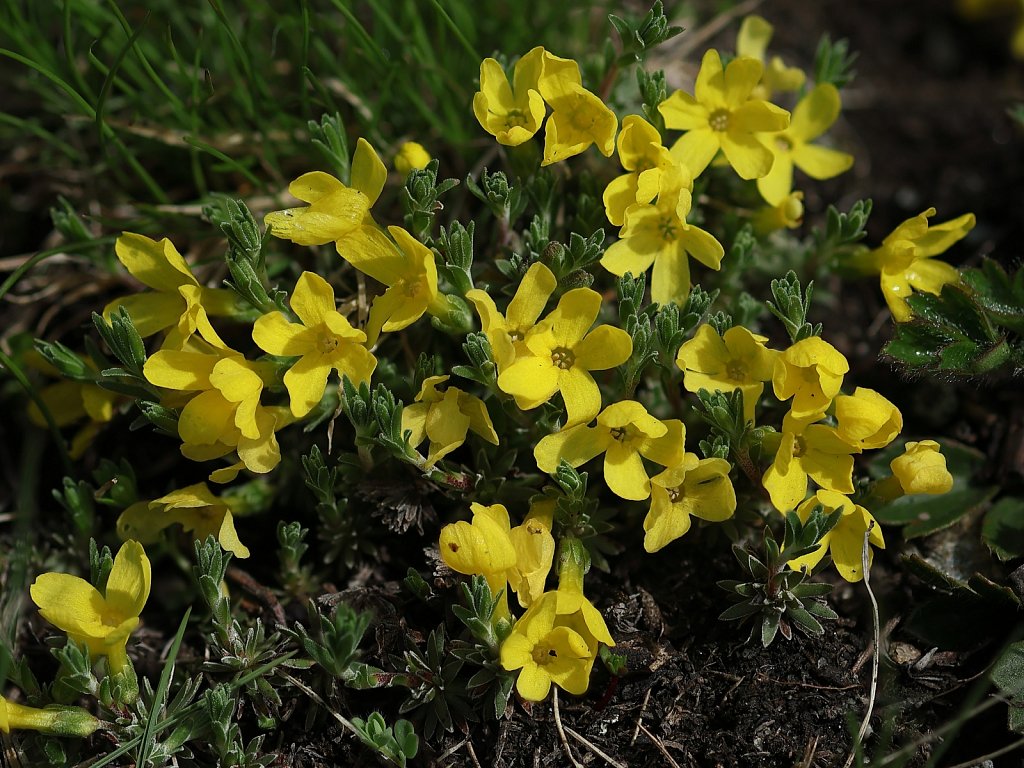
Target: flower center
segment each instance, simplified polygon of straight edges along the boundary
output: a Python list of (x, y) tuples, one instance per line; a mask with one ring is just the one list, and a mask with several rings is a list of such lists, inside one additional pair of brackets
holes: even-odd
[(628, 436), (628, 433), (626, 427), (615, 427), (610, 430), (610, 434), (614, 440), (621, 442), (625, 441)]
[(743, 382), (746, 378), (746, 373), (745, 366), (740, 362), (736, 360), (730, 360), (726, 366), (726, 374), (729, 379), (736, 382)]
[(792, 142), (787, 138), (778, 135), (775, 139), (775, 145), (778, 150), (782, 152), (789, 152), (792, 148)]
[(677, 229), (677, 223), (674, 216), (665, 216), (660, 219), (658, 227), (662, 240), (666, 242), (673, 242), (678, 238)]
[(806, 441), (803, 436), (797, 436), (794, 438), (793, 457), (796, 458), (800, 458), (805, 455), (807, 448)]
[(728, 130), (730, 122), (730, 114), (728, 110), (724, 109), (717, 109), (710, 114), (709, 119), (709, 125), (713, 131), (723, 132)]
[(505, 123), (508, 128), (523, 126), (526, 124), (526, 117), (520, 109), (514, 109), (505, 114)]
[(667, 489), (667, 491), (670, 502), (674, 504), (680, 501), (685, 495), (685, 490), (683, 484), (675, 487)]
[(420, 280), (413, 280), (411, 281), (403, 281), (402, 290), (407, 297), (415, 297), (421, 292), (421, 284)]
[(328, 354), (334, 352), (340, 344), (340, 339), (335, 335), (322, 330), (317, 334), (316, 347), (321, 354)]
[(521, 341), (524, 339), (524, 333), (518, 329), (510, 330), (509, 329), (508, 334), (510, 339), (513, 343)]
[(540, 642), (534, 648), (532, 652), (532, 657), (535, 663), (541, 666), (545, 666), (556, 660), (558, 655), (556, 649), (550, 645), (544, 642)]
[(555, 366), (563, 370), (567, 370), (571, 368), (575, 361), (575, 355), (571, 350), (564, 348), (555, 348), (551, 354), (551, 360)]

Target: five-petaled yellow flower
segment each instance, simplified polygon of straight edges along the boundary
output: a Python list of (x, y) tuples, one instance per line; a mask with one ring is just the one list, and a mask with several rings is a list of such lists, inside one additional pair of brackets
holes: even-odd
[(387, 171), (382, 161), (369, 143), (360, 137), (351, 164), (351, 186), (347, 186), (331, 175), (317, 171), (304, 174), (289, 185), (289, 194), (309, 205), (268, 213), (265, 218), (265, 225), (274, 236), (289, 240), (300, 245), (319, 245), (335, 242), (338, 249), (349, 235), (367, 229), (376, 230), (368, 211), (378, 198), (386, 181)]
[(125, 540), (133, 539), (145, 544), (156, 542), (161, 532), (172, 525), (179, 524), (197, 540), (203, 541), (209, 536), (214, 536), (222, 548), (240, 558), (249, 558), (249, 550), (240, 540), (236, 531), (232, 511), (228, 502), (215, 496), (204, 483), (198, 483), (172, 492), (152, 501), (140, 501), (124, 509), (117, 522), (118, 534)]
[(930, 208), (919, 215), (906, 220), (884, 239), (879, 248), (854, 257), (854, 262), (867, 271), (881, 274), (881, 289), (896, 322), (905, 322), (911, 318), (912, 312), (906, 300), (914, 290), (939, 295), (943, 285), (956, 283), (960, 281), (959, 271), (950, 264), (931, 258), (944, 252), (974, 228), (975, 214), (966, 214), (941, 224), (930, 226), (928, 219), (935, 214), (935, 208)]
[(103, 595), (92, 585), (80, 577), (59, 573), (45, 573), (38, 576), (29, 591), (43, 618), (66, 633), (75, 641), (86, 645), (93, 656), (106, 656), (109, 669), (115, 675), (122, 673), (129, 665), (126, 650), (127, 640), (139, 623), (139, 616), (149, 597), (151, 581), (150, 562), (141, 544), (129, 539), (116, 554)]
[(674, 158), (688, 167), (695, 177), (702, 173), (720, 149), (741, 178), (752, 179), (764, 176), (772, 168), (773, 154), (757, 140), (755, 133), (781, 131), (789, 125), (789, 113), (768, 101), (752, 98), (752, 92), (761, 80), (763, 68), (761, 62), (752, 57), (737, 57), (723, 69), (719, 53), (712, 48), (705, 54), (694, 88), (694, 97), (678, 90), (658, 107), (668, 128), (687, 131), (670, 149)]
[(780, 132), (760, 134), (756, 137), (774, 154), (774, 161), (768, 174), (757, 179), (758, 190), (769, 204), (777, 206), (786, 201), (793, 188), (793, 167), (798, 168), (814, 179), (828, 179), (845, 172), (853, 165), (853, 156), (830, 148), (810, 143), (828, 130), (838, 117), (840, 109), (839, 91), (832, 85), (826, 83), (817, 86), (799, 101), (793, 112), (789, 127)]
[(449, 387), (443, 392), (436, 388), (449, 379), (448, 375), (428, 377), (424, 380), (413, 404), (405, 407), (402, 412), (402, 431), (412, 431), (408, 443), (415, 448), (425, 439), (429, 439), (427, 466), (431, 467), (442, 458), (453, 451), (465, 442), (468, 432), (472, 431), (491, 444), (497, 445), (499, 441), (486, 407), (482, 400), (456, 387)]
[[(822, 537), (817, 550), (787, 563), (795, 571), (806, 567), (809, 571), (817, 565), (828, 551), (840, 575), (848, 582), (860, 582), (864, 576), (862, 559), (865, 535), (870, 527), (869, 544), (885, 549), (885, 543), (880, 527), (867, 509), (854, 503), (844, 495), (830, 490), (820, 490), (795, 510), (802, 521), (806, 522), (815, 506), (821, 505), (826, 517), (839, 509), (842, 513), (836, 526)], [(869, 545), (868, 550), (869, 569), (873, 558), (873, 551)]]
[(550, 591), (536, 601), (515, 624), (512, 632), (502, 644), (500, 654), (501, 666), (508, 671), (520, 670), (515, 687), (523, 698), (530, 701), (543, 701), (547, 696), (553, 683), (572, 694), (584, 694), (589, 686), (589, 676), (593, 661), (586, 639), (573, 629), (558, 623), (559, 617), (556, 611), (558, 594)]
[(620, 239), (609, 247), (601, 259), (601, 265), (614, 274), (621, 276), (628, 272), (638, 277), (654, 264), (651, 279), (651, 298), (658, 304), (683, 303), (689, 294), (691, 285), (688, 257), (693, 257), (711, 269), (719, 270), (725, 249), (710, 233), (686, 222), (691, 202), (690, 188), (692, 184), (685, 167), (675, 166), (663, 169), (659, 179), (660, 191), (656, 204), (634, 204), (625, 211), (625, 225), (619, 233)]
[(597, 423), (595, 427), (579, 424), (547, 436), (537, 444), (534, 453), (539, 469), (550, 474), (555, 472), (562, 460), (576, 468), (604, 452), (604, 478), (609, 490), (624, 499), (641, 500), (648, 498), (651, 491), (650, 480), (643, 462), (644, 458), (666, 467), (672, 466), (682, 461), (684, 454), (685, 429), (681, 421), (676, 419), (661, 421), (650, 415), (640, 402), (626, 400), (607, 406), (597, 417)]
[(677, 353), (676, 364), (684, 373), (683, 385), (687, 391), (696, 393), (702, 388), (711, 391), (731, 391), (738, 389), (742, 391), (744, 404), (744, 419), (754, 421), (755, 409), (763, 391), (764, 383), (772, 379), (775, 358), (779, 353), (764, 346), (766, 338), (752, 333), (742, 326), (733, 326), (720, 336), (711, 325), (705, 324), (699, 327), (693, 338), (684, 343)]
[(331, 370), (349, 378), (356, 386), (369, 381), (377, 360), (365, 347), (366, 334), (352, 327), (348, 320), (337, 311), (333, 289), (321, 276), (304, 271), (297, 282), (289, 304), (302, 323), (291, 323), (283, 313), (276, 311), (260, 317), (253, 326), (252, 338), (260, 348), (273, 355), (300, 358), (284, 375), (283, 380), (289, 394), (291, 411), (298, 419), (307, 415), (322, 399)]
[(726, 460), (718, 458), (700, 459), (694, 454), (687, 453), (683, 461), (651, 478), (651, 507), (643, 523), (645, 532), (644, 547), (647, 552), (656, 552), (685, 534), (690, 529), (692, 516), (715, 522), (726, 520), (734, 514), (737, 504), (734, 487), (729, 477), (730, 465)]
[(626, 209), (637, 203), (649, 203), (659, 194), (662, 171), (676, 164), (668, 150), (661, 143), (661, 137), (656, 128), (637, 114), (624, 117), (617, 141), (618, 153), (621, 164), (627, 173), (617, 177), (610, 182), (602, 194), (607, 218), (615, 227), (624, 225)]
[(525, 143), (537, 133), (545, 116), (544, 102), (538, 89), (538, 83), (543, 67), (544, 48), (536, 47), (519, 59), (514, 68), (513, 81), (511, 86), (500, 64), (493, 58), (485, 58), (480, 64), (480, 91), (474, 95), (473, 106), (474, 113), (480, 125), (502, 145), (515, 146)]
[(164, 346), (173, 349), (182, 347), (198, 328), (208, 334), (213, 332), (207, 315), (233, 315), (236, 309), (233, 293), (224, 289), (212, 289), (200, 286), (188, 265), (170, 240), (166, 238), (156, 241), (143, 235), (125, 232), (115, 242), (115, 253), (130, 274), (152, 290), (113, 300), (104, 308), (103, 315), (108, 321), (121, 306), (127, 310), (137, 331), (144, 338), (164, 330), (171, 329)]
[(527, 334), (534, 326), (557, 285), (557, 280), (551, 270), (541, 262), (535, 262), (527, 271), (502, 317), (491, 296), (481, 289), (470, 289), (465, 296), (474, 306), (480, 318), (483, 331), (491, 345), (493, 357), (499, 373), (514, 361), (518, 354), (525, 351), (524, 340)]
[(528, 410), (547, 402), (557, 391), (561, 393), (568, 416), (566, 426), (589, 422), (601, 410), (601, 393), (590, 372), (612, 368), (625, 362), (632, 352), (632, 339), (626, 331), (609, 325), (601, 325), (590, 331), (600, 311), (602, 296), (589, 288), (577, 288), (564, 294), (553, 311), (528, 333), (524, 341), (525, 352), (499, 375), (498, 386), (505, 392), (514, 396), (520, 408)]
[(860, 449), (844, 441), (833, 427), (821, 424), (807, 425), (801, 429), (787, 418), (784, 423), (779, 446), (772, 464), (763, 475), (762, 484), (769, 494), (773, 506), (782, 513), (795, 508), (806, 497), (809, 477), (824, 489), (850, 495), (854, 490), (852, 481), (853, 463), (852, 453), (860, 453)]

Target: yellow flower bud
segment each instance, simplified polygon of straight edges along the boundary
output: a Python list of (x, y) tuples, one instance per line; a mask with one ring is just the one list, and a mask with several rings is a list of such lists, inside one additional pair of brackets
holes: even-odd
[(417, 170), (425, 168), (432, 158), (425, 148), (419, 143), (410, 141), (402, 144), (399, 148), (394, 160), (394, 165), (396, 170), (403, 175), (407, 175), (413, 170)]
[(0, 732), (7, 734), (13, 729), (35, 730), (49, 735), (87, 737), (100, 727), (100, 721), (87, 711), (79, 707), (65, 706), (52, 706), (40, 709), (19, 704), (0, 696)]
[(892, 472), (898, 480), (905, 494), (944, 494), (952, 488), (953, 479), (946, 467), (946, 459), (940, 452), (938, 443), (932, 440), (925, 440), (918, 442), (907, 442), (904, 454), (893, 460), (890, 465)]

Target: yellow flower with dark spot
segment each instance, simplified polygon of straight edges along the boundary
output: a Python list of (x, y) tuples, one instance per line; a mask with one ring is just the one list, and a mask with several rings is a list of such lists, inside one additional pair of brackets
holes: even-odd
[(651, 491), (650, 481), (643, 462), (644, 458), (667, 467), (680, 463), (684, 455), (685, 428), (680, 420), (661, 421), (650, 415), (640, 402), (626, 400), (607, 406), (597, 417), (597, 423), (595, 427), (579, 424), (547, 436), (537, 444), (534, 453), (539, 469), (550, 474), (555, 472), (560, 462), (565, 461), (573, 467), (578, 467), (604, 452), (604, 479), (609, 489), (622, 498), (633, 500), (647, 499)]
[(402, 431), (412, 431), (408, 443), (414, 448), (426, 439), (430, 439), (426, 466), (431, 467), (439, 460), (463, 444), (470, 430), (495, 446), (499, 442), (485, 405), (482, 400), (455, 387), (449, 387), (443, 393), (436, 388), (448, 380), (449, 375), (427, 377), (422, 384), (413, 404), (402, 409)]
[(367, 334), (352, 327), (348, 320), (337, 311), (333, 288), (320, 276), (310, 272), (302, 272), (290, 299), (290, 306), (302, 323), (292, 323), (280, 312), (272, 312), (259, 318), (253, 326), (252, 338), (260, 348), (273, 355), (300, 358), (284, 375), (283, 380), (289, 394), (291, 411), (298, 418), (304, 417), (321, 401), (332, 369), (349, 378), (355, 386), (369, 381), (377, 360), (363, 345)]
[[(844, 495), (830, 490), (820, 490), (797, 508), (796, 512), (802, 521), (806, 522), (815, 506), (821, 505), (826, 517), (839, 509), (842, 513), (836, 526), (822, 537), (817, 550), (787, 563), (792, 570), (806, 568), (811, 571), (820, 561), (828, 551), (838, 571), (847, 582), (860, 582), (863, 578), (863, 551), (865, 535), (870, 527), (869, 543), (884, 550), (885, 544), (881, 529), (868, 510), (854, 503)], [(873, 561), (873, 550), (868, 546), (868, 565)]]
[(514, 396), (520, 408), (528, 410), (547, 402), (557, 392), (561, 393), (568, 415), (566, 426), (589, 422), (601, 409), (601, 393), (590, 372), (612, 368), (625, 362), (632, 352), (632, 339), (626, 331), (609, 325), (602, 325), (590, 331), (600, 311), (601, 295), (588, 288), (577, 288), (565, 293), (554, 310), (528, 333), (524, 341), (525, 351), (498, 376), (498, 386), (505, 392)]
[(763, 68), (761, 62), (754, 58), (741, 56), (731, 61), (724, 70), (717, 50), (711, 49), (705, 54), (694, 88), (694, 97), (678, 90), (658, 107), (668, 128), (687, 132), (671, 147), (672, 156), (679, 162), (687, 166), (695, 177), (700, 175), (720, 150), (741, 178), (752, 179), (766, 175), (772, 167), (773, 155), (755, 137), (756, 133), (781, 131), (789, 125), (789, 113), (769, 102), (753, 97), (753, 92), (761, 79)]
[(718, 523), (734, 515), (737, 505), (734, 487), (729, 477), (730, 465), (726, 460), (717, 458), (700, 459), (694, 454), (688, 452), (682, 462), (651, 478), (651, 507), (644, 521), (645, 538), (644, 547), (647, 552), (655, 552), (682, 536), (691, 528), (691, 516)]
[(523, 698), (530, 701), (542, 701), (548, 696), (552, 682), (572, 694), (584, 694), (589, 686), (589, 676), (593, 663), (593, 658), (585, 638), (569, 627), (555, 624), (560, 619), (556, 611), (558, 593), (549, 592), (534, 603), (514, 625), (512, 632), (501, 645), (500, 656), (502, 667), (508, 671), (520, 670), (515, 687)]
[(74, 641), (87, 645), (92, 656), (106, 656), (111, 674), (119, 674), (129, 666), (126, 650), (127, 639), (139, 623), (139, 616), (149, 596), (151, 581), (151, 566), (142, 545), (138, 541), (129, 540), (123, 544), (116, 555), (103, 594), (86, 581), (76, 576), (59, 573), (44, 573), (37, 577), (29, 591), (43, 618), (66, 633)]
[(240, 558), (249, 558), (249, 551), (238, 537), (231, 508), (228, 502), (213, 495), (205, 483), (199, 483), (172, 492), (155, 500), (138, 502), (125, 509), (119, 517), (117, 523), (118, 534), (125, 540), (134, 539), (144, 544), (156, 542), (161, 532), (172, 525), (181, 525), (184, 531), (191, 532), (196, 540), (203, 541), (209, 536), (214, 536), (222, 548)]

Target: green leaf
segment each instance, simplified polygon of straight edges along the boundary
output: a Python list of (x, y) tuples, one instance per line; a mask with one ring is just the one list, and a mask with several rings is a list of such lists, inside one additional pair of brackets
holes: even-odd
[(1017, 497), (1006, 497), (999, 500), (986, 514), (982, 528), (982, 537), (995, 556), (1002, 562), (1017, 557), (1024, 556), (1024, 499)]
[(1010, 645), (997, 662), (993, 665), (991, 673), (992, 682), (1004, 693), (1016, 698), (1024, 697), (1024, 641), (1019, 641)]
[(964, 516), (975, 511), (984, 504), (999, 490), (997, 486), (987, 487), (966, 487), (938, 496), (906, 496), (891, 503), (877, 508), (873, 513), (878, 522), (893, 525), (906, 525), (902, 533), (907, 540), (930, 534), (948, 527)]

